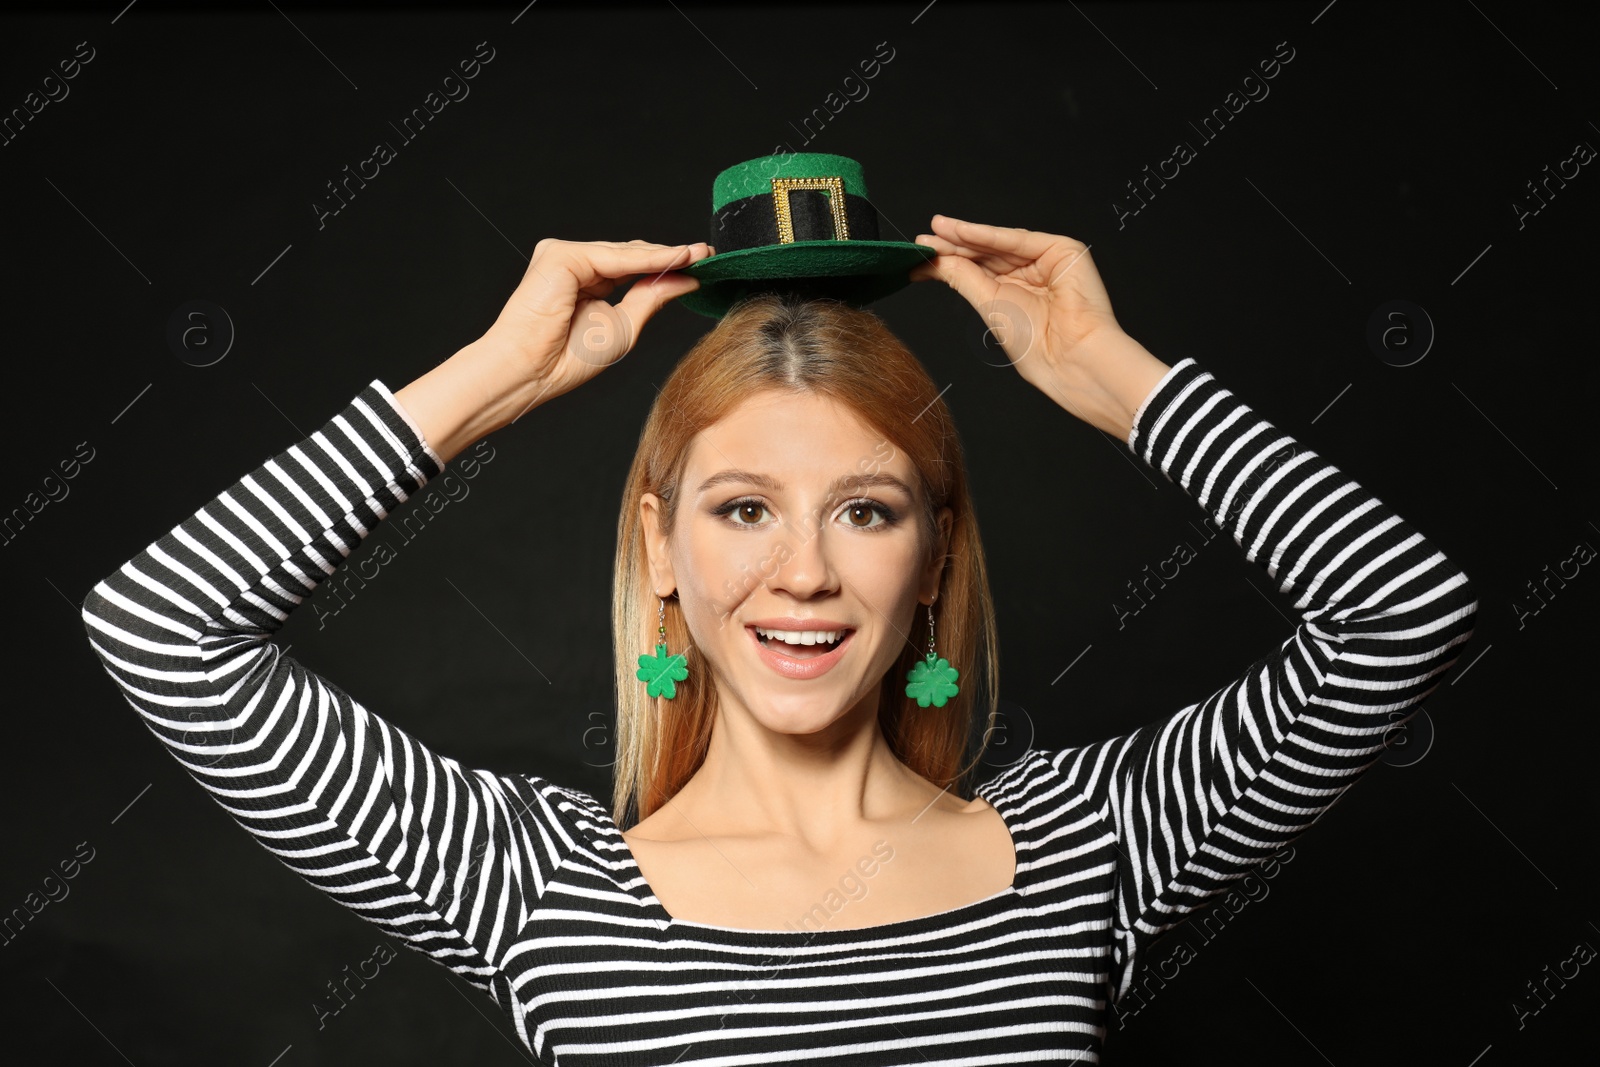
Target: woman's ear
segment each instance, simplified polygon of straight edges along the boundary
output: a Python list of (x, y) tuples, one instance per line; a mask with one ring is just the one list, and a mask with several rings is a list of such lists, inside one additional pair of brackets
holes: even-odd
[(658, 597), (664, 597), (674, 591), (676, 584), (666, 538), (661, 532), (663, 503), (656, 494), (647, 492), (640, 498), (640, 515), (645, 545), (649, 561), (652, 589)]
[(931, 600), (937, 597), (940, 580), (948, 553), (951, 533), (953, 526), (953, 510), (946, 505), (937, 512), (935, 519), (937, 533), (935, 545), (930, 549), (929, 559), (922, 578), (921, 596)]

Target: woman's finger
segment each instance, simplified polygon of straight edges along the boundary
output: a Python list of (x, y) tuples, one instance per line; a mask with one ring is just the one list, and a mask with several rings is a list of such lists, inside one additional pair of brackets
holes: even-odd
[(647, 321), (669, 301), (698, 288), (699, 281), (690, 275), (668, 272), (649, 278), (641, 278), (632, 285), (615, 307), (629, 328), (629, 347), (636, 343), (640, 330)]
[(1004, 253), (987, 248), (976, 248), (966, 245), (959, 245), (935, 234), (917, 234), (917, 245), (925, 245), (943, 256), (961, 256), (981, 262), (996, 274), (1005, 274), (1020, 267), (1026, 267), (1033, 260), (1011, 253)]
[(965, 254), (966, 250), (950, 241), (937, 235), (924, 233), (916, 236), (915, 243), (926, 245), (934, 249), (937, 254), (948, 255)]
[(580, 287), (591, 285), (602, 279), (617, 281), (636, 275), (656, 274), (685, 267), (708, 254), (705, 244), (667, 246), (663, 245), (611, 245), (592, 242), (555, 245), (549, 254), (567, 268), (576, 278)]
[(1064, 239), (1060, 235), (973, 222), (935, 214), (932, 225), (937, 235), (964, 247), (1006, 257), (1015, 267), (1036, 261), (1054, 243)]
[(692, 264), (713, 254), (708, 245), (703, 242), (686, 246), (688, 255), (682, 260), (675, 257), (672, 263), (662, 269), (652, 272), (639, 272), (641, 276), (647, 275), (652, 278), (657, 278), (671, 271), (680, 271)]
[(925, 245), (940, 256), (959, 256), (964, 259), (970, 259), (984, 269), (995, 275), (1010, 274), (1015, 270), (1028, 266), (1027, 262), (1019, 262), (1009, 256), (1001, 256), (976, 248), (968, 248), (964, 245), (954, 245), (943, 238), (933, 234), (917, 234), (917, 245)]
[(961, 256), (939, 256), (912, 269), (910, 275), (913, 280), (935, 278), (944, 282), (966, 299), (977, 309), (994, 298), (999, 286), (992, 274), (973, 261)]
[(926, 245), (934, 251), (933, 259), (926, 259), (910, 269), (910, 276), (914, 282), (922, 282), (923, 278), (939, 278), (939, 261), (946, 258), (950, 261), (957, 259), (975, 264), (988, 275), (995, 278), (995, 273), (986, 262), (980, 262), (972, 256), (967, 256), (955, 246), (936, 238), (926, 240), (927, 234), (917, 234), (917, 245)]
[(581, 287), (578, 291), (580, 296), (601, 299), (607, 298), (618, 287), (618, 282), (611, 279), (601, 279), (590, 285)]

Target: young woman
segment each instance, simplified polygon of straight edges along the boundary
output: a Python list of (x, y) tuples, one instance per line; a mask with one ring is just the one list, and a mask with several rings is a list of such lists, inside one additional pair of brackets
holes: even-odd
[(1110, 1006), (1131, 988), (1142, 949), (1293, 842), (1380, 756), (1386, 734), (1437, 686), (1471, 633), (1477, 604), (1467, 576), (1417, 530), (1337, 468), (1263, 419), (1189, 358), (1167, 367), (1119, 328), (1086, 248), (1069, 237), (933, 218), (933, 258), (911, 277), (943, 280), (981, 310), (1003, 300), (1014, 320), (1003, 344), (1020, 377), (1178, 484), (1294, 600), (1303, 622), (1226, 686), (1127, 735), (1075, 748), (1029, 751), (968, 794), (968, 738), (993, 718), (995, 650), (983, 556), (956, 433), (935, 384), (874, 314), (833, 301), (766, 294), (740, 301), (680, 362), (651, 410), (621, 502), (614, 607), (619, 713), (613, 806), (535, 774), (470, 770), (439, 754), (276, 648), (272, 633), (379, 524), (472, 443), (578, 386), (625, 354), (656, 310), (699, 284), (681, 271), (707, 247), (541, 240), (523, 281), (485, 335), (395, 394), (375, 379), (313, 435), (253, 470), (99, 582), (83, 604), (90, 642), (152, 732), (232, 816), (311, 885), (486, 991), (534, 1054), (550, 1064), (938, 1064), (1099, 1059)]

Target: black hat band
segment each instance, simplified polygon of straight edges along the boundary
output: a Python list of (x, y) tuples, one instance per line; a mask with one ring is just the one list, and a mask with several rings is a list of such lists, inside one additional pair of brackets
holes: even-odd
[[(831, 194), (819, 188), (790, 188), (786, 190), (789, 241), (850, 240), (877, 241), (879, 236), (877, 211), (868, 199), (849, 192)], [(710, 242), (719, 254), (746, 248), (785, 244), (782, 224), (784, 212), (776, 194), (764, 193), (729, 202), (710, 218)], [(832, 196), (840, 196), (845, 233), (838, 233), (833, 207)]]

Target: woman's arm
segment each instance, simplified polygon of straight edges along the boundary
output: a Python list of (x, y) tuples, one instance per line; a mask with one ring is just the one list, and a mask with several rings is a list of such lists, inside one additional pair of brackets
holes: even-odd
[(912, 280), (943, 279), (987, 317), (1019, 374), (1081, 420), (1122, 438), (1143, 461), (1183, 488), (1294, 601), (1303, 621), (1282, 644), (1210, 696), (1128, 735), (1051, 754), (1052, 797), (1082, 796), (1118, 845), (1115, 997), (1127, 991), (1141, 946), (1209, 902), (1304, 832), (1379, 758), (1386, 735), (1435, 689), (1472, 632), (1477, 603), (1467, 576), (1416, 529), (1330, 463), (1262, 418), (1189, 358), (1167, 368), (1121, 329), (1086, 244), (1066, 236), (935, 216), (933, 233), (918, 236), (937, 256), (909, 272)]
[[(633, 348), (641, 328), (666, 302), (699, 284), (676, 269), (712, 253), (708, 246), (543, 240), (536, 245), (527, 271), (486, 334), (402, 390), (408, 405), (375, 379), (317, 432), (257, 467), (99, 582), (82, 604), (89, 640), (123, 694), (169, 751), (258, 842), (316, 887), (487, 991), (512, 943), (566, 856), (589, 845), (601, 808), (593, 798), (529, 774), (510, 776), (463, 768), (372, 713), (338, 687), (280, 652), (269, 638), (367, 536), (466, 446), (550, 399), (581, 385)], [(414, 649), (396, 650), (400, 669), (417, 669)], [(621, 282), (634, 282), (614, 306), (605, 299)], [(495, 987), (496, 1002), (509, 1006), (513, 991)], [(615, 328), (595, 329), (596, 316)]]
[(1209, 903), (1308, 829), (1383, 754), (1385, 734), (1410, 717), (1439, 683), (1472, 633), (1477, 602), (1467, 575), (1418, 530), (1316, 452), (1274, 427), (1190, 358), (1174, 364), (1136, 412), (1128, 445), (1143, 461), (1182, 487), (1294, 603), (1303, 620), (1282, 643), (1205, 699), (1124, 736), (1051, 754), (1065, 788), (1083, 795), (1118, 842), (1117, 996), (1131, 983), (1136, 954), (1154, 938)]
[[(502, 775), (462, 767), (371, 712), (343, 690), (280, 652), (270, 637), (362, 540), (443, 468), (382, 382), (374, 380), (313, 434), (258, 466), (100, 581), (82, 604), (89, 640), (122, 693), (172, 755), (266, 849), (323, 893), (486, 990), (509, 938), (521, 926), (565, 856), (584, 843), (583, 800), (536, 775)], [(422, 670), (414, 649), (395, 649), (398, 670)]]

